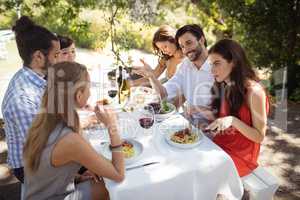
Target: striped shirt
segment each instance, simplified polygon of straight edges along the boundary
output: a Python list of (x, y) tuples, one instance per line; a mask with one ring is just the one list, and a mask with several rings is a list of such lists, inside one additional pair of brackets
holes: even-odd
[(30, 127), (35, 116), (39, 110), (43, 94), (46, 87), (46, 80), (44, 80), (42, 76), (38, 74), (29, 68), (23, 67), (14, 75), (9, 84), (2, 102), (2, 111), (5, 127), (6, 140), (8, 147), (8, 164), (13, 168), (18, 168), (23, 167), (23, 147), (28, 130)]

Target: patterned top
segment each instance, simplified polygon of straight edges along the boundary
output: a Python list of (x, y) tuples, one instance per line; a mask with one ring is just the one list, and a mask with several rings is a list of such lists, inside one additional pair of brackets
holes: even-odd
[(13, 168), (18, 168), (23, 167), (23, 161), (22, 157), (23, 151), (23, 147), (28, 129), (29, 129), (32, 123), (33, 119), (39, 110), (43, 94), (46, 87), (46, 80), (41, 76), (27, 67), (23, 67), (14, 75), (9, 84), (7, 90), (3, 99), (2, 108), (2, 113), (5, 125), (6, 140), (8, 147), (8, 164)]

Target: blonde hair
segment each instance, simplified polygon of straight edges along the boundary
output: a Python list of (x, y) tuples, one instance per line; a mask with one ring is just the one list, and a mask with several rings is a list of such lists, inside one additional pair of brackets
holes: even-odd
[(39, 167), (41, 155), (51, 133), (59, 123), (63, 123), (75, 132), (80, 132), (80, 127), (79, 118), (76, 109), (75, 97), (78, 92), (87, 89), (87, 83), (88, 73), (85, 66), (74, 62), (61, 62), (50, 67), (48, 71), (48, 80), (47, 89), (44, 94), (42, 100), (41, 109), (34, 120), (28, 134), (24, 147), (24, 158), (25, 166), (32, 172), (36, 171)]

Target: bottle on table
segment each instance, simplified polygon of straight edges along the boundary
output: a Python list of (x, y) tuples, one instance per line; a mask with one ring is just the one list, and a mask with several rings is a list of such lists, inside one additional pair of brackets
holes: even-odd
[(118, 79), (119, 91), (118, 89), (119, 104), (124, 104), (126, 101), (130, 96), (130, 86), (128, 77), (129, 77), (127, 73), (123, 70), (122, 66), (119, 66), (119, 75)]

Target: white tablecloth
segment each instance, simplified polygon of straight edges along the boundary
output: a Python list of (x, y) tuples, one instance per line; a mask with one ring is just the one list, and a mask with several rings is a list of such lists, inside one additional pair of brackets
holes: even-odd
[[(125, 131), (135, 131), (139, 133), (135, 138), (143, 144), (144, 150), (139, 160), (135, 163), (131, 164), (131, 166), (139, 165), (155, 161), (161, 162), (160, 163), (147, 166), (126, 171), (125, 180), (121, 183), (116, 183), (105, 178), (105, 183), (110, 195), (110, 200), (184, 200), (215, 200), (218, 193), (224, 194), (230, 200), (241, 199), (243, 191), (243, 187), (233, 162), (228, 155), (208, 138), (204, 136), (202, 142), (196, 147), (192, 149), (178, 149), (167, 144), (163, 135), (167, 131), (172, 131), (180, 129), (186, 124), (186, 120), (178, 114), (163, 122), (155, 124), (152, 129), (152, 134), (146, 136), (142, 135), (144, 130), (134, 123), (134, 118), (126, 117), (130, 122), (130, 126), (136, 128), (132, 129), (129, 128)], [(100, 141), (90, 140), (93, 146), (101, 152)], [(122, 137), (129, 137), (126, 134)]]

